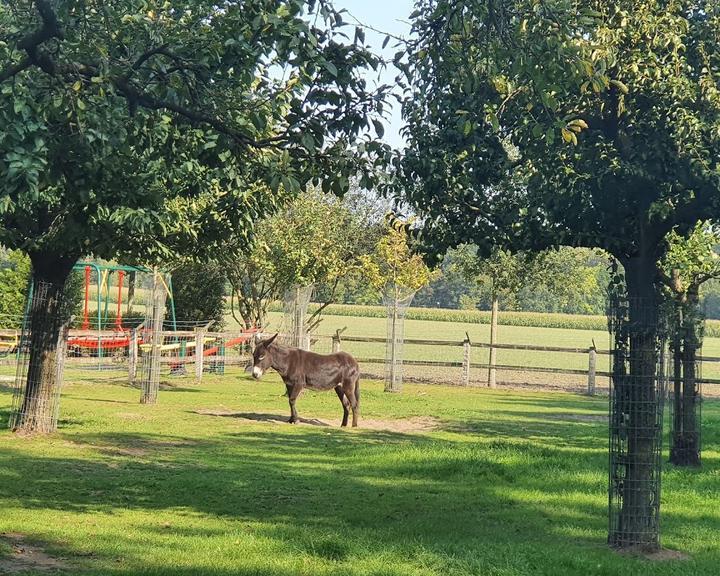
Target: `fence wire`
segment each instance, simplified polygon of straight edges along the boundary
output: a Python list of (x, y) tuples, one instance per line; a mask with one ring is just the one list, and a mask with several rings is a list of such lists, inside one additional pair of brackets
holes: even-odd
[(609, 320), (611, 335), (611, 387), (610, 394), (609, 539), (611, 545), (625, 548), (634, 546), (654, 548), (659, 546), (659, 512), (660, 504), (663, 404), (667, 382), (666, 327), (653, 301), (635, 300), (619, 300), (610, 311)]
[(403, 378), (403, 354), (404, 332), (404, 320), (406, 312), (414, 297), (415, 292), (393, 284), (386, 289), (383, 295), (383, 301), (387, 311), (387, 330), (385, 360), (385, 391), (396, 392), (401, 391)]
[(50, 433), (57, 429), (68, 329), (72, 317), (65, 293), (65, 287), (50, 283), (33, 281), (26, 306), (27, 311), (16, 351), (16, 371), (12, 407), (9, 425), (11, 429), (32, 432)]

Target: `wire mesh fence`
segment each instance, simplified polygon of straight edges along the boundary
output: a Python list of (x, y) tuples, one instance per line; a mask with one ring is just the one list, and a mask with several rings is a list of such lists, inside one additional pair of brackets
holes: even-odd
[(41, 281), (34, 281), (29, 292), (25, 318), (15, 352), (16, 368), (12, 406), (9, 425), (12, 430), (23, 430), (29, 432), (49, 433), (56, 430), (59, 412), (61, 389), (69, 325), (72, 319), (71, 310), (66, 297), (65, 286)]
[(383, 295), (383, 301), (387, 311), (387, 329), (384, 378), (385, 382), (385, 391), (394, 392), (401, 392), (403, 376), (403, 354), (404, 332), (404, 320), (407, 309), (414, 298), (415, 292), (396, 285), (390, 285)]
[(633, 546), (655, 548), (659, 546), (659, 516), (660, 502), (663, 407), (667, 381), (666, 326), (654, 302), (640, 299), (625, 299), (617, 301), (608, 314), (611, 336), (611, 376), (609, 428), (610, 442), (609, 489), (609, 544), (625, 548)]
[(699, 350), (702, 345), (704, 333), (704, 314), (696, 298), (688, 298), (685, 302), (675, 301), (669, 306), (670, 328), (669, 346), (670, 370), (670, 381), (668, 396), (670, 419), (670, 462), (680, 466), (699, 466), (701, 462), (701, 420), (702, 398), (702, 364), (699, 358)]

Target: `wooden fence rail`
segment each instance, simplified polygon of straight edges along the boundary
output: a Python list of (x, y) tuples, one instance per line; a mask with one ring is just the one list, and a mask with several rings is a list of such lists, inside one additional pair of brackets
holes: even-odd
[[(612, 377), (612, 372), (597, 370), (597, 355), (611, 356), (612, 350), (598, 349), (593, 346), (583, 347), (544, 346), (520, 344), (491, 344), (484, 342), (471, 342), (467, 340), (441, 340), (404, 338), (405, 345), (421, 345), (463, 348), (463, 361), (444, 361), (403, 359), (403, 364), (411, 366), (462, 368), (462, 385), (469, 385), (471, 369), (491, 369), (508, 371), (574, 375), (583, 375), (587, 377), (587, 394), (595, 395), (597, 377)], [(580, 369), (471, 362), (472, 348), (506, 350), (515, 350), (588, 355), (587, 370)], [(343, 335), (342, 342), (368, 343), (385, 343), (385, 338)], [(385, 358), (363, 357), (357, 359), (361, 363), (384, 364)], [(720, 362), (720, 357), (699, 356), (697, 360), (705, 362)], [(702, 378), (697, 382), (709, 384), (720, 384), (720, 379)], [(339, 349), (340, 339), (334, 335), (334, 349)]]

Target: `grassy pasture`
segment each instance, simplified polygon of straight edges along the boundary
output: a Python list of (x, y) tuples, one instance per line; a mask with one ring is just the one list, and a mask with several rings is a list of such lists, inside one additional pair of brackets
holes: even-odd
[[(687, 471), (667, 465), (663, 479), (663, 545), (686, 552), (690, 559), (658, 562), (620, 556), (606, 547), (607, 401), (561, 393), (541, 394), (406, 385), (403, 395), (384, 394), (379, 383), (363, 382), (363, 417), (377, 429), (343, 430), (320, 423), (291, 426), (274, 420), (286, 416), (287, 405), (277, 376), (257, 384), (238, 371), (225, 378), (209, 376), (198, 386), (189, 379), (177, 379), (161, 392), (158, 406), (138, 405), (139, 390), (124, 386), (72, 380), (63, 390), (61, 431), (52, 437), (22, 438), (0, 428), (0, 533), (15, 533), (63, 564), (62, 573), (85, 575), (356, 576), (715, 575), (720, 561), (720, 451), (720, 403), (709, 401), (704, 405), (704, 469)], [(299, 401), (300, 416), (338, 422), (340, 409), (335, 395), (306, 393)], [(11, 392), (0, 384), (0, 427), (7, 421)], [(0, 538), (0, 574), (14, 556), (7, 539)], [(392, 431), (391, 423), (431, 422), (431, 429)]]
[[(591, 346), (594, 341), (597, 348), (606, 350), (611, 346), (608, 331), (502, 325), (498, 327), (498, 343), (585, 348)], [(405, 319), (405, 338), (463, 341), (467, 332), (473, 342), (489, 342), (490, 326), (485, 324)], [(505, 365), (549, 367), (586, 370), (588, 365), (587, 354), (515, 350), (498, 350), (496, 363)], [(385, 318), (336, 316), (326, 315), (317, 330), (319, 334), (331, 335), (338, 329), (347, 328), (345, 334), (363, 336), (386, 337), (386, 322)], [(439, 360), (462, 361), (462, 347), (444, 347), (406, 344), (404, 348), (404, 358), (416, 360)], [(347, 342), (342, 348), (361, 357), (384, 358), (384, 345), (380, 343), (361, 343)], [(720, 338), (706, 337), (704, 341), (703, 355), (720, 357)], [(710, 378), (720, 378), (720, 363), (706, 362), (703, 366), (703, 376)], [(488, 349), (474, 349), (472, 358), (473, 362), (488, 362)], [(609, 356), (599, 355), (597, 370), (609, 371)], [(275, 312), (270, 314), (270, 329), (279, 327), (283, 316)], [(583, 376), (577, 376), (578, 383), (583, 381)], [(552, 380), (553, 374), (546, 377)]]

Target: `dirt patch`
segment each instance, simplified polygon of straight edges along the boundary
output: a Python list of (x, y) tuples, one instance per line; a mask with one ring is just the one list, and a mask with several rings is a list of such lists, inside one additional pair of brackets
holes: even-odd
[[(389, 420), (360, 418), (359, 429), (398, 432), (402, 433), (434, 431), (440, 428), (441, 423), (438, 419), (431, 417), (415, 417), (405, 419)], [(201, 409), (193, 412), (203, 415), (229, 417), (256, 422), (272, 424), (287, 424), (288, 416), (284, 415), (265, 413), (253, 413), (239, 412), (222, 409), (215, 410)], [(339, 427), (340, 419), (314, 419), (300, 418), (299, 425), (304, 425), (324, 427)]]
[(618, 550), (618, 554), (636, 557), (641, 557), (648, 560), (657, 562), (676, 561), (685, 561), (690, 560), (690, 556), (679, 551), (662, 548), (658, 550), (650, 550), (640, 547), (621, 550)]
[(114, 456), (121, 456), (139, 458), (145, 457), (157, 450), (170, 449), (180, 447), (189, 447), (197, 444), (191, 440), (179, 439), (156, 440), (148, 438), (149, 439), (134, 439), (127, 441), (121, 440), (116, 444), (112, 444), (105, 441), (91, 442), (81, 443), (69, 440), (63, 442), (63, 445), (71, 448), (95, 450), (105, 455)]
[(28, 570), (39, 571), (59, 571), (66, 568), (65, 563), (60, 559), (51, 557), (38, 546), (29, 544), (26, 540), (24, 535), (15, 533), (2, 533), (0, 536), (0, 542), (11, 549), (10, 554), (0, 558), (0, 574), (18, 574)]
[(433, 417), (412, 417), (412, 418), (393, 420), (383, 420), (367, 419), (361, 420), (360, 425), (364, 428), (375, 430), (381, 430), (404, 433), (415, 432), (428, 432), (436, 430), (441, 427), (441, 421)]

